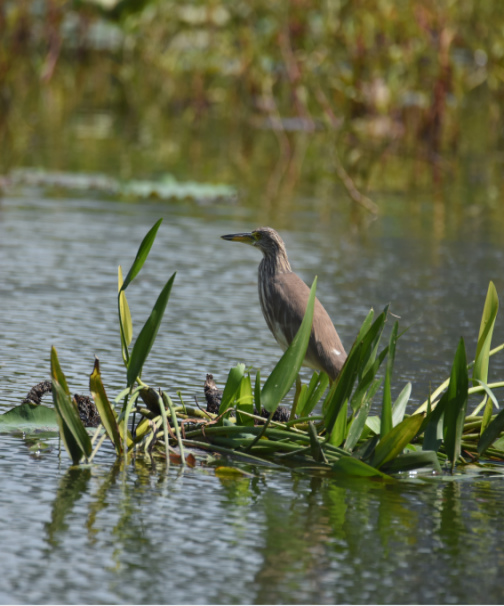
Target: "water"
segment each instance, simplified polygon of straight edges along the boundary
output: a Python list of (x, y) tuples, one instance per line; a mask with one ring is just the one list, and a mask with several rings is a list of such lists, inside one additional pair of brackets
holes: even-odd
[[(120, 356), (117, 317), (117, 264), (127, 271), (141, 239), (160, 216), (164, 220), (146, 266), (127, 292), (136, 335), (173, 270), (178, 272), (163, 324), (143, 374), (149, 384), (182, 391), (185, 401), (204, 400), (202, 385), (209, 371), (222, 387), (230, 367), (242, 361), (268, 374), (281, 354), (261, 316), (256, 289), (257, 250), (221, 240), (218, 236), (270, 224), (284, 236), (292, 267), (309, 283), (319, 275), (318, 295), (333, 319), (347, 351), (370, 306), (380, 311), (388, 302), (404, 327), (412, 325), (398, 345), (393, 392), (396, 396), (407, 381), (413, 381), (412, 409), (448, 375), (459, 337), (464, 335), (469, 358), (474, 355), (482, 308), (490, 278), (502, 297), (504, 245), (492, 210), (484, 210), (472, 219), (471, 201), (462, 207), (425, 198), (408, 203), (402, 196), (383, 195), (378, 201), (384, 211), (375, 222), (356, 221), (342, 204), (329, 204), (327, 200), (299, 195), (287, 209), (258, 207), (253, 204), (125, 203), (93, 197), (50, 196), (37, 189), (23, 189), (0, 200), (0, 375), (3, 386), (0, 413), (18, 404), (33, 384), (48, 378), (50, 346), (55, 345), (72, 391), (86, 394), (95, 353), (100, 358), (103, 380), (110, 395), (124, 387), (125, 375)], [(59, 458), (56, 438), (45, 439), (48, 448), (39, 451), (30, 437), (0, 436), (0, 602), (5, 603), (440, 603), (501, 603), (504, 597), (500, 576), (504, 563), (504, 482), (494, 477), (419, 485), (414, 479), (393, 485), (353, 479), (323, 479), (251, 467), (252, 479), (219, 479), (211, 468), (198, 467), (184, 472), (172, 464), (168, 476), (141, 463), (125, 470), (114, 466), (111, 449), (101, 452), (93, 469), (71, 469), (65, 452)], [(493, 360), (489, 381), (504, 377), (503, 357)], [(502, 323), (498, 317), (494, 344), (504, 342)]]

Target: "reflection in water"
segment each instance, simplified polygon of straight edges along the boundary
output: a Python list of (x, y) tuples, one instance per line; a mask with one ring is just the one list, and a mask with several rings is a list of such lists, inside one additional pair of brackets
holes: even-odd
[(51, 521), (45, 524), (45, 528), (47, 537), (47, 541), (50, 545), (55, 546), (59, 544), (58, 535), (68, 529), (68, 525), (65, 520), (72, 510), (74, 505), (83, 495), (87, 493), (91, 472), (90, 468), (83, 468), (73, 467), (68, 470), (60, 481), (58, 490), (57, 490), (51, 514)]

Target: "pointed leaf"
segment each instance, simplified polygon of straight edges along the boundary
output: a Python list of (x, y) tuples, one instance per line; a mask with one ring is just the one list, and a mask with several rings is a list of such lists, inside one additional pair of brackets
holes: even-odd
[[(240, 387), (245, 371), (245, 364), (238, 363), (234, 368), (230, 369), (222, 397), (219, 409), (219, 415), (223, 414), (228, 409), (231, 407)], [(229, 412), (226, 416), (229, 416)]]
[(127, 301), (125, 293), (122, 289), (123, 283), (122, 266), (118, 266), (118, 281), (119, 303), (119, 308), (123, 330), (124, 335), (125, 345), (127, 347), (131, 344), (133, 333), (132, 320), (130, 310)]
[(484, 454), (484, 453), (500, 435), (504, 428), (504, 410), (502, 410), (491, 422), (487, 427), (479, 439), (477, 448), (480, 455)]
[(392, 408), (392, 422), (394, 427), (402, 421), (404, 417), (405, 412), (411, 393), (412, 387), (412, 383), (407, 383), (399, 395), (394, 404)]
[(389, 349), (384, 386), (381, 419), (380, 437), (382, 440), (393, 427), (391, 395), (391, 384), (395, 355), (398, 327), (398, 322), (396, 321), (391, 332), (389, 343)]
[(99, 361), (95, 356), (95, 363), (93, 371), (90, 377), (90, 391), (100, 415), (100, 418), (109, 438), (115, 446), (116, 452), (119, 456), (122, 449), (120, 436), (117, 423), (117, 415), (110, 404), (103, 385), (100, 372)]
[(168, 281), (160, 294), (152, 311), (147, 321), (141, 331), (136, 341), (132, 351), (128, 366), (127, 375), (127, 381), (128, 387), (132, 385), (140, 374), (144, 364), (153, 345), (159, 329), (164, 312), (169, 299), (172, 287), (176, 275), (176, 271)]
[(61, 433), (64, 444), (74, 464), (79, 462), (83, 454), (88, 458), (92, 451), (91, 441), (81, 420), (73, 404), (60, 385), (53, 378), (53, 400), (58, 418), (58, 423), (62, 431)]
[(70, 392), (67, 383), (66, 378), (60, 366), (58, 357), (56, 349), (55, 350), (54, 345), (51, 349), (51, 378), (55, 381), (59, 383), (66, 395), (70, 397)]
[(373, 466), (378, 468), (390, 461), (400, 454), (408, 443), (413, 439), (421, 425), (426, 413), (421, 413), (407, 418), (389, 431), (380, 441), (375, 450), (373, 461)]
[(330, 435), (329, 443), (333, 445), (338, 447), (342, 444), (345, 439), (347, 425), (348, 405), (348, 400), (346, 400), (341, 408), (335, 423), (332, 431)]
[(254, 389), (254, 397), (256, 412), (256, 414), (260, 416), (262, 412), (261, 397), (261, 388), (260, 373), (259, 369), (256, 374), (256, 377)]
[(139, 248), (135, 259), (121, 287), (120, 292), (125, 290), (138, 274), (145, 262), (153, 244), (160, 225), (163, 219), (159, 219), (156, 223), (150, 230), (144, 238)]
[(238, 390), (237, 413), (237, 424), (245, 426), (254, 426), (254, 419), (248, 416), (240, 414), (240, 410), (253, 415), (254, 413), (254, 409), (252, 389), (250, 376), (243, 376)]
[(450, 381), (447, 392), (447, 399), (444, 416), (443, 430), (444, 438), (444, 446), (449, 459), (452, 464), (452, 470), (460, 454), (461, 444), (468, 397), (468, 376), (465, 347), (463, 338), (461, 338), (457, 350), (451, 372)]
[[(499, 302), (497, 292), (494, 283), (490, 281), (481, 320), (473, 373), (473, 385), (479, 380), (486, 385), (488, 379), (489, 355), (496, 317), (498, 312)], [(492, 406), (491, 402), (487, 402), (484, 413), (481, 428), (481, 436), (490, 422), (492, 412)], [(482, 404), (486, 401), (486, 394)]]
[(270, 413), (275, 412), (278, 406), (290, 389), (295, 381), (303, 362), (308, 345), (312, 327), (313, 316), (317, 279), (315, 277), (311, 290), (303, 320), (299, 329), (292, 342), (281, 358), (264, 384), (261, 394), (261, 398), (262, 406)]

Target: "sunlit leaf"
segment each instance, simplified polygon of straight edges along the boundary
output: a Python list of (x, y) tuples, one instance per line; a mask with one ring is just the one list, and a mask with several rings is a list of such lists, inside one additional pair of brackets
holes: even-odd
[[(123, 281), (122, 269), (120, 265), (118, 268), (118, 280), (119, 302), (120, 321), (122, 328), (124, 340), (123, 347), (126, 350), (131, 343), (133, 335), (132, 319), (125, 293), (122, 289)], [(128, 360), (128, 352), (124, 350), (123, 354), (126, 361)]]
[(402, 421), (404, 417), (405, 412), (411, 393), (412, 387), (412, 383), (407, 383), (397, 398), (392, 408), (392, 422), (394, 427)]
[[(229, 371), (227, 380), (224, 389), (219, 409), (219, 415), (221, 415), (233, 405), (233, 402), (240, 387), (241, 382), (244, 376), (245, 368), (244, 364), (239, 363)], [(229, 414), (225, 415), (229, 417)]]
[(237, 423), (244, 426), (254, 426), (254, 419), (249, 416), (241, 415), (239, 411), (243, 411), (249, 414), (253, 415), (254, 413), (253, 397), (250, 376), (243, 376), (238, 392), (237, 405)]
[[(474, 384), (479, 380), (486, 385), (488, 381), (489, 355), (494, 328), (499, 306), (499, 302), (497, 292), (494, 283), (490, 280), (481, 321), (472, 379)], [(481, 434), (483, 434), (490, 421), (492, 413), (492, 405), (489, 401), (485, 408), (481, 429)]]
[(389, 431), (380, 441), (376, 447), (373, 458), (373, 466), (378, 468), (390, 461), (400, 454), (408, 443), (413, 439), (421, 425), (425, 415), (422, 413), (407, 418)]
[(389, 349), (385, 377), (383, 395), (383, 399), (381, 415), (380, 437), (382, 440), (393, 427), (391, 393), (391, 384), (395, 355), (398, 327), (398, 323), (396, 320), (391, 332), (389, 342)]
[(122, 449), (120, 436), (117, 423), (117, 415), (111, 406), (102, 383), (98, 358), (95, 358), (95, 363), (93, 371), (90, 377), (90, 383), (89, 388), (100, 416), (101, 422), (105, 428), (108, 436), (114, 445), (118, 455), (120, 455)]

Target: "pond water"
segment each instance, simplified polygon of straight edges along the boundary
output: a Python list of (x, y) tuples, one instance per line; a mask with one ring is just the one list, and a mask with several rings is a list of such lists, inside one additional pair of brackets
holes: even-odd
[[(99, 358), (107, 393), (115, 395), (126, 383), (120, 355), (116, 307), (118, 264), (127, 272), (143, 235), (161, 216), (164, 220), (148, 261), (127, 293), (137, 335), (165, 282), (175, 270), (178, 275), (161, 329), (144, 371), (144, 380), (174, 393), (180, 389), (186, 402), (204, 401), (203, 384), (208, 371), (222, 387), (230, 367), (241, 361), (269, 374), (280, 354), (259, 309), (256, 283), (259, 254), (255, 249), (221, 240), (219, 236), (268, 224), (282, 233), (293, 269), (309, 284), (318, 275), (318, 295), (334, 321), (347, 351), (369, 308), (382, 309), (388, 302), (407, 332), (399, 341), (393, 384), (393, 397), (410, 380), (413, 384), (411, 410), (425, 400), (429, 391), (448, 376), (459, 337), (465, 337), (468, 357), (474, 356), (481, 314), (489, 280), (504, 294), (504, 241), (496, 207), (478, 205), (469, 193), (463, 202), (422, 194), (412, 200), (395, 193), (374, 197), (382, 209), (376, 220), (356, 219), (347, 202), (298, 192), (286, 207), (265, 206), (251, 199), (200, 205), (195, 202), (123, 201), (24, 187), (7, 193), (0, 201), (0, 338), (1, 413), (18, 404), (33, 385), (48, 378), (50, 347), (55, 346), (73, 392), (86, 394), (95, 353)], [(114, 464), (112, 451), (104, 449), (91, 469), (71, 469), (66, 453), (58, 454), (58, 439), (49, 436), (41, 450), (28, 436), (4, 435), (0, 437), (0, 602), (13, 603), (503, 603), (501, 575), (504, 565), (504, 481), (494, 477), (423, 483), (414, 478), (392, 484), (352, 479), (314, 479), (290, 472), (248, 467), (252, 477), (222, 480), (209, 468), (154, 470), (139, 461), (125, 470)], [(488, 381), (504, 377), (504, 357), (495, 356)], [(503, 321), (498, 317), (493, 343), (504, 342)]]

